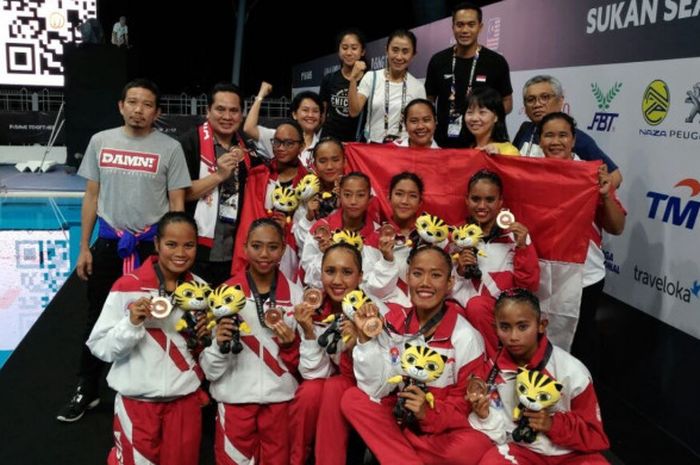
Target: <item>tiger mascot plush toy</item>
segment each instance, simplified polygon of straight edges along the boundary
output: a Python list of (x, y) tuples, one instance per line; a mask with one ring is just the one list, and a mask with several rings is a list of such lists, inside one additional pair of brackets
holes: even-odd
[[(401, 357), (401, 365), (404, 375), (397, 375), (386, 380), (392, 384), (397, 384), (403, 381), (405, 385), (404, 388), (412, 385), (416, 385), (426, 393), (426, 400), (430, 408), (434, 408), (434, 395), (428, 391), (427, 384), (439, 378), (442, 374), (444, 370), (447, 358), (428, 346), (405, 343), (403, 353)], [(405, 399), (399, 397), (393, 411), (394, 416), (401, 427), (410, 426), (415, 420), (415, 415), (409, 410), (405, 408)]]
[(290, 223), (294, 212), (297, 208), (299, 204), (299, 200), (293, 187), (284, 187), (277, 182), (271, 194), (272, 209), (268, 210), (268, 214), (271, 215), (276, 211), (284, 213), (286, 218), (286, 222)]
[(548, 408), (557, 403), (561, 396), (562, 385), (541, 371), (526, 369), (519, 366), (516, 378), (516, 395), (519, 402), (513, 412), (513, 419), (518, 422), (518, 425), (512, 433), (513, 440), (517, 442), (533, 443), (536, 439), (538, 433), (529, 426), (528, 418), (522, 415), (522, 410), (526, 409), (537, 412)]
[(295, 191), (297, 199), (301, 202), (307, 202), (319, 193), (321, 187), (319, 178), (315, 174), (311, 173), (304, 176), (295, 187)]
[[(232, 341), (227, 341), (219, 345), (220, 352), (225, 354), (230, 352), (236, 354), (241, 352), (243, 348), (240, 338), (241, 331), (247, 334), (251, 332), (249, 325), (241, 319), (239, 313), (244, 307), (246, 303), (246, 297), (240, 285), (229, 286), (225, 283), (220, 285), (209, 294), (208, 305), (217, 323), (223, 318), (231, 318), (234, 322), (234, 329)], [(215, 323), (212, 321), (208, 327), (211, 329)]]
[[(353, 322), (355, 312), (366, 303), (372, 302), (362, 290), (357, 289), (348, 293), (343, 299), (341, 306), (344, 314), (331, 314), (321, 322), (329, 325), (323, 333), (318, 337), (317, 341), (320, 346), (325, 348), (328, 354), (333, 354), (337, 352), (337, 347), (341, 337), (340, 323), (346, 318)], [(349, 337), (347, 336), (343, 338), (343, 343), (346, 343)]]
[(415, 224), (415, 228), (419, 238), (417, 246), (423, 243), (434, 245), (437, 245), (449, 237), (449, 227), (442, 219), (424, 212), (421, 216), (417, 217)]
[[(453, 243), (459, 251), (467, 248), (471, 248), (475, 255), (486, 257), (486, 253), (478, 247), (483, 241), (483, 231), (477, 224), (466, 224), (462, 226), (451, 229), (451, 239)], [(480, 279), (482, 275), (477, 263), (467, 266), (464, 272), (463, 277), (467, 279), (475, 278)], [(453, 260), (457, 260), (459, 253), (452, 255)]]
[(344, 230), (338, 229), (333, 233), (332, 237), (332, 241), (334, 244), (337, 243), (344, 242), (356, 248), (361, 252), (363, 247), (363, 240), (361, 236), (356, 232), (343, 229)]
[(196, 337), (196, 329), (197, 318), (202, 314), (206, 314), (208, 309), (207, 297), (212, 291), (208, 284), (196, 281), (185, 281), (176, 288), (172, 294), (173, 304), (181, 308), (184, 312), (182, 318), (176, 323), (175, 328), (185, 339), (190, 350), (196, 348), (198, 344), (207, 347), (212, 344), (211, 338), (208, 334), (199, 339)]

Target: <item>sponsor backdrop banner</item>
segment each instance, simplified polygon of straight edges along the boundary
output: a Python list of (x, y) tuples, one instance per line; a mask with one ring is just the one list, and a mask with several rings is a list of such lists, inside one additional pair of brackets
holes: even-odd
[[(697, 39), (700, 28), (700, 0), (588, 0), (508, 0), (485, 8), (480, 43), (502, 53), (510, 64), (514, 95), (514, 108), (507, 120), (511, 137), (526, 118), (522, 104), (522, 86), (527, 79), (537, 74), (552, 74), (562, 81), (566, 101), (564, 109), (577, 120), (579, 128), (590, 134), (621, 168), (624, 180), (618, 193), (628, 213), (625, 231), (621, 237), (608, 237), (605, 244), (607, 263), (606, 292), (621, 300), (695, 337), (700, 338), (700, 129), (700, 43)], [(417, 78), (424, 78), (427, 64), (432, 54), (452, 44), (451, 19), (447, 18), (413, 30), (418, 38), (418, 54), (410, 70)], [(337, 56), (332, 54), (294, 68), (294, 91), (319, 85), (323, 74), (337, 69)], [(368, 59), (374, 69), (384, 67), (383, 55), (386, 40), (382, 39), (368, 44)]]

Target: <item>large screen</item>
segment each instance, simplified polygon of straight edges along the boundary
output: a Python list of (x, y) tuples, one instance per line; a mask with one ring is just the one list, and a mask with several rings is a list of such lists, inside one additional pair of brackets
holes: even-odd
[(69, 231), (25, 230), (0, 231), (0, 293), (0, 368), (5, 359), (17, 346), (67, 279), (72, 270), (69, 251), (70, 238)]
[(47, 86), (62, 86), (64, 82), (63, 49), (65, 43), (81, 42), (80, 26), (89, 19), (96, 18), (96, 0), (0, 0), (0, 85)]

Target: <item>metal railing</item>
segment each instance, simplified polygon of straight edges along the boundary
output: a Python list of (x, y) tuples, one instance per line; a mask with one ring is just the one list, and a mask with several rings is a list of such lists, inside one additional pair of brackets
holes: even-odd
[(25, 88), (17, 90), (0, 90), (0, 111), (35, 112), (57, 112), (60, 108), (63, 102), (63, 93), (58, 91), (50, 90), (45, 88), (40, 91), (31, 91)]
[[(64, 100), (63, 92), (49, 89), (33, 90), (23, 88), (18, 90), (0, 89), (0, 112), (57, 112)], [(161, 106), (163, 114), (178, 115), (206, 115), (207, 109), (207, 97), (204, 93), (196, 97), (183, 93), (177, 95), (164, 95), (161, 99)], [(289, 98), (283, 97), (279, 99), (265, 99), (262, 103), (260, 118), (279, 118), (287, 116), (290, 102)], [(244, 112), (247, 113), (254, 100), (254, 95), (244, 102)]]

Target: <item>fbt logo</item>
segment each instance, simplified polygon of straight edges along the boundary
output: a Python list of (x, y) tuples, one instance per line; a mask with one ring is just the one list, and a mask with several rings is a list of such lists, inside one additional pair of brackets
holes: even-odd
[(609, 132), (614, 130), (613, 123), (615, 119), (619, 116), (619, 113), (608, 112), (608, 110), (612, 101), (622, 88), (622, 82), (616, 82), (606, 93), (599, 87), (597, 83), (592, 83), (591, 86), (599, 111), (594, 114), (593, 120), (587, 129), (605, 132)]
[[(674, 226), (684, 226), (688, 229), (692, 230), (695, 226), (698, 215), (700, 211), (700, 202), (693, 200), (684, 201), (682, 198), (665, 193), (650, 191), (646, 194), (651, 200), (648, 216), (651, 220), (660, 217), (661, 221), (665, 223), (671, 222)], [(688, 178), (680, 181), (673, 187), (686, 187), (690, 189), (690, 197), (694, 197), (700, 194), (700, 182), (695, 179)]]

